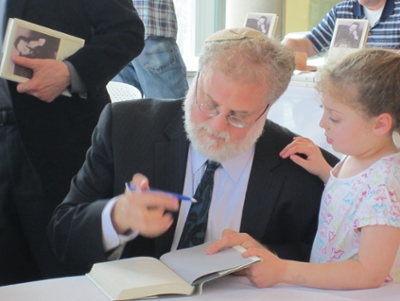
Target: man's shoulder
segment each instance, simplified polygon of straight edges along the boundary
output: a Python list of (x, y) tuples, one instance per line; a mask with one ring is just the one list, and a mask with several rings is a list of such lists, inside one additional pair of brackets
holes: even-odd
[(179, 128), (179, 131), (183, 130), (183, 117), (184, 113), (182, 105), (183, 105), (183, 99), (169, 100), (168, 101), (164, 100), (147, 98), (145, 99), (131, 100), (112, 103), (107, 106), (108, 107), (103, 114), (102, 120), (109, 120), (112, 124), (113, 130), (117, 131), (129, 128), (141, 129), (141, 132), (148, 131), (156, 131), (162, 128), (166, 128), (171, 125), (175, 128)]
[(111, 104), (112, 108), (113, 114), (117, 116), (130, 114), (134, 113), (136, 115), (138, 114), (152, 118), (156, 115), (168, 115), (174, 112), (182, 111), (183, 101), (185, 99), (165, 100), (150, 98), (140, 99), (132, 100), (117, 102)]
[[(277, 154), (286, 146), (293, 141), (294, 136), (295, 137), (300, 135), (294, 133), (288, 129), (277, 124), (267, 119), (267, 121), (264, 127), (264, 131), (262, 135), (257, 142), (259, 146), (271, 149), (271, 152), (276, 152)], [(329, 152), (321, 148), (322, 153), (327, 162), (332, 166), (336, 165), (339, 160), (338, 158)]]
[(267, 120), (265, 124), (263, 133), (260, 137), (259, 142), (268, 141), (274, 140), (275, 145), (283, 146), (281, 145), (286, 145), (292, 141), (293, 141), (294, 136), (299, 136), (288, 129), (268, 119)]

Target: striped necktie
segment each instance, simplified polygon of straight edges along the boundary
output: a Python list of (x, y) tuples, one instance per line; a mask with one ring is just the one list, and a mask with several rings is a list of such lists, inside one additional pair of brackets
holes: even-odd
[(207, 225), (209, 208), (210, 206), (213, 189), (215, 170), (222, 164), (212, 161), (207, 161), (206, 169), (196, 190), (194, 197), (197, 201), (197, 203), (192, 203), (186, 220), (179, 244), (178, 249), (186, 248), (198, 245), (204, 243)]

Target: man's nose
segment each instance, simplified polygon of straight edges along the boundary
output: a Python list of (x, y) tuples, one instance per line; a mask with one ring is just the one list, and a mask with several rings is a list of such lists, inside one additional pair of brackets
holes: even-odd
[(221, 113), (216, 116), (211, 118), (211, 125), (214, 131), (216, 132), (220, 132), (226, 130), (229, 124), (226, 116)]

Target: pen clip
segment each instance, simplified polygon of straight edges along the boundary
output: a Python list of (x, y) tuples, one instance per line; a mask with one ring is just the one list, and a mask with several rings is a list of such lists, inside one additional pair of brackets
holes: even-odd
[(133, 185), (129, 182), (126, 182), (125, 185), (127, 189), (131, 192), (135, 191), (139, 193), (143, 192), (142, 191), (141, 188), (136, 186), (131, 186)]
[[(160, 190), (153, 188), (150, 187), (149, 190), (154, 191), (158, 191), (163, 193), (168, 194), (179, 199), (179, 200), (192, 201), (190, 202), (195, 203), (198, 201), (192, 197), (185, 196), (177, 193)], [(141, 187), (133, 186), (130, 182), (126, 182), (125, 185), (128, 190), (132, 192), (135, 191), (136, 191), (140, 193), (143, 191), (139, 188)]]

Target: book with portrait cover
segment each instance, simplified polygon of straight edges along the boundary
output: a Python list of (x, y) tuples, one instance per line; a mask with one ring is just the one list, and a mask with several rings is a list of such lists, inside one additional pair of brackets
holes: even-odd
[(245, 21), (244, 27), (249, 27), (257, 30), (263, 33), (269, 37), (274, 38), (279, 18), (277, 14), (271, 13), (247, 13)]
[[(28, 81), (34, 75), (31, 69), (20, 66), (13, 63), (11, 58), (18, 55), (33, 59), (37, 58), (42, 59), (53, 59), (61, 61), (74, 53), (84, 45), (84, 40), (80, 38), (66, 34), (62, 32), (19, 19), (15, 18), (9, 18), (1, 52), (0, 72), (0, 76), (8, 80), (14, 81), (19, 83)], [(68, 96), (72, 96), (68, 91), (64, 91), (62, 94)]]
[(361, 19), (342, 19), (338, 18), (336, 21), (332, 39), (327, 58), (328, 61), (333, 60), (341, 59), (349, 54), (364, 48), (366, 44), (367, 39), (369, 30), (369, 21)]
[(207, 255), (205, 250), (212, 243), (206, 243), (201, 245), (194, 247), (172, 251), (161, 256), (160, 260), (152, 257), (137, 257), (104, 262), (94, 264), (90, 272), (87, 276), (110, 300), (124, 300), (139, 299), (143, 298), (179, 295), (183, 296), (198, 295), (202, 294), (202, 287), (204, 283), (248, 267), (261, 261), (260, 257), (252, 256), (254, 257), (243, 258), (241, 253), (245, 251), (244, 247), (238, 246), (224, 249), (217, 253), (211, 255)]

